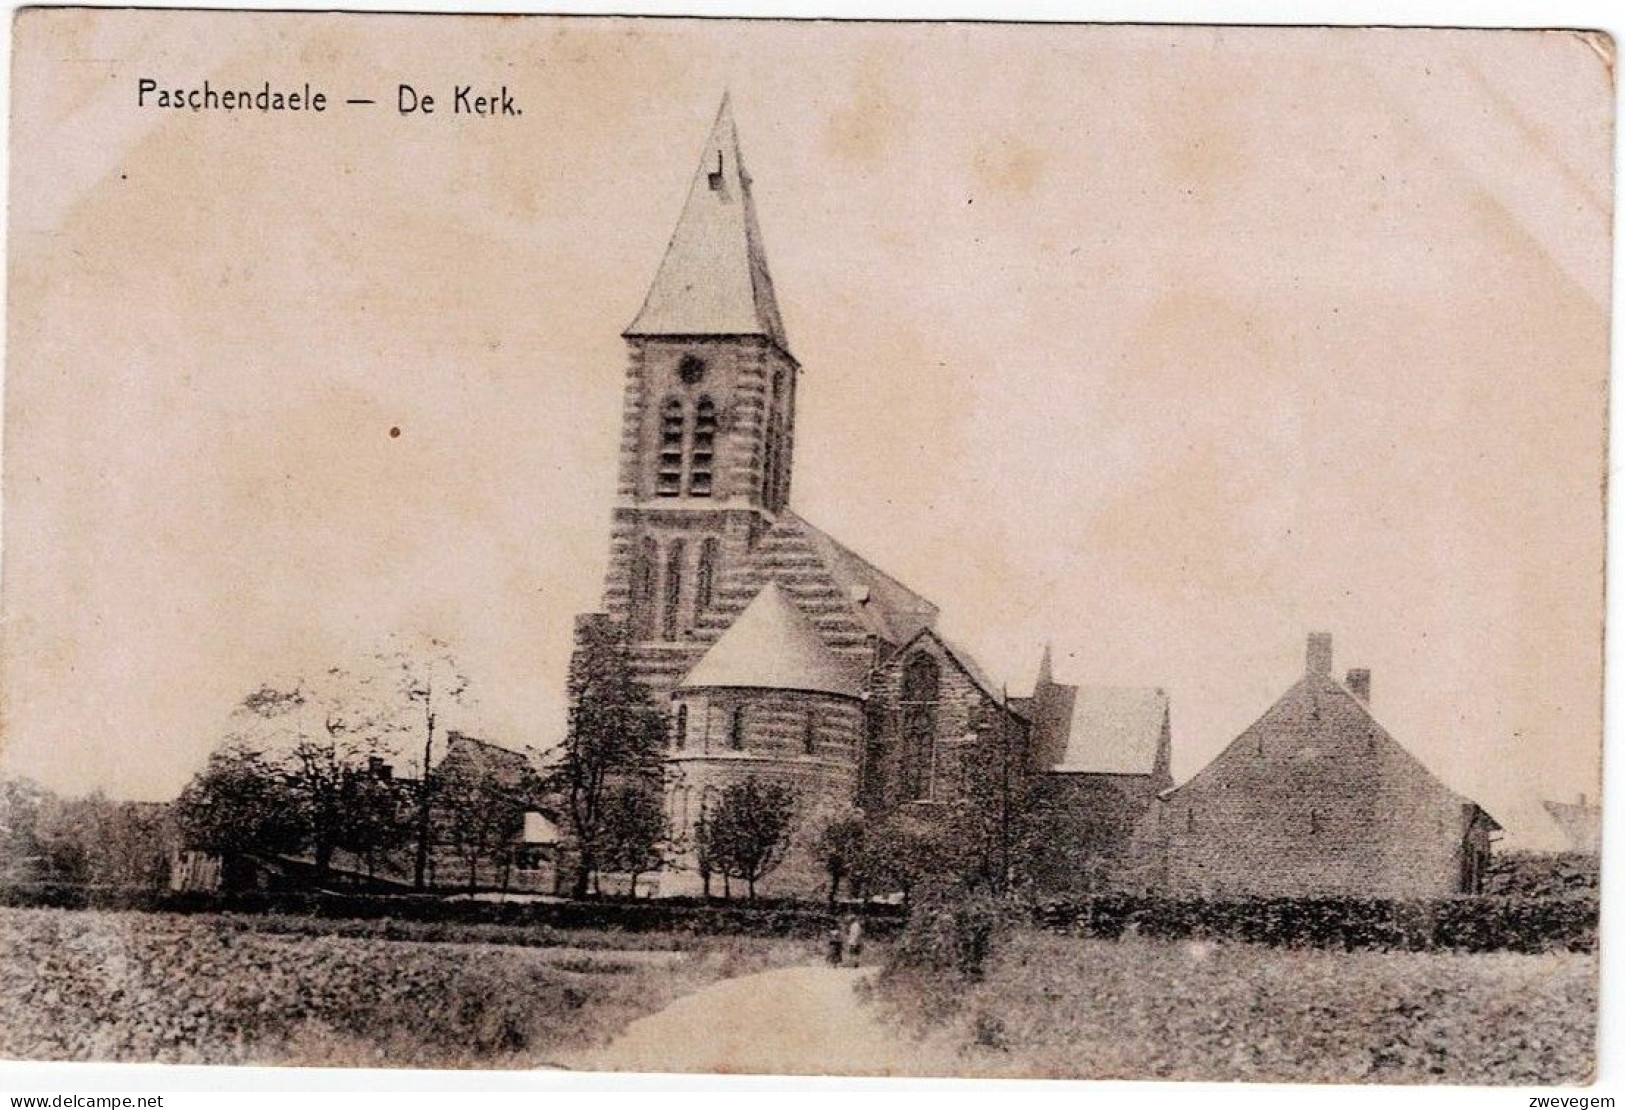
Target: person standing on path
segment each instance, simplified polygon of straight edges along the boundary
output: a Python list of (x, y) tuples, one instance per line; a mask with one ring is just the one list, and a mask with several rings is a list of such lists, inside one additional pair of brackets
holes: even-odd
[(850, 958), (851, 966), (855, 967), (860, 966), (863, 943), (863, 928), (861, 919), (855, 915), (849, 919), (845, 935), (845, 946)]
[(840, 922), (836, 921), (831, 924), (827, 934), (827, 941), (828, 961), (831, 966), (840, 967), (843, 962), (843, 932)]

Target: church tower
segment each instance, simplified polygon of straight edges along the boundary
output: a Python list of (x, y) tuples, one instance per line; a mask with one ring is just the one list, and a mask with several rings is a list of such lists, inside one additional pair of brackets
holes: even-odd
[(639, 680), (663, 697), (696, 661), (716, 632), (706, 627), (731, 568), (741, 567), (787, 504), (790, 485), (798, 363), (788, 351), (729, 102), (725, 96), (700, 156), (681, 215), (643, 305), (623, 334), (628, 350), (618, 482), (603, 610), (632, 629)]

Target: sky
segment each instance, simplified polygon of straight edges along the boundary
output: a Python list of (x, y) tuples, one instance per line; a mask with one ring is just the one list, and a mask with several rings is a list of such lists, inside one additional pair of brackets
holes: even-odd
[[(1172, 695), (1175, 778), (1193, 775), (1297, 679), (1309, 630), (1334, 634), (1337, 668), (1371, 667), (1375, 716), (1444, 780), (1501, 819), (1511, 844), (1555, 844), (1539, 800), (1596, 794), (1601, 734), (1602, 522), (1612, 199), (1611, 57), (1597, 40), (1565, 33), (864, 24), (25, 10), (17, 17), (14, 61), (4, 491), (3, 769), (68, 793), (172, 797), (229, 729), (233, 704), (259, 684), (355, 663), (391, 640), (443, 639), (473, 682), (445, 723), (516, 748), (559, 739), (572, 616), (600, 603), (629, 323), (653, 277), (723, 90), (730, 92), (789, 343), (803, 366), (792, 501), (799, 512), (942, 606), (941, 628), (1018, 691), (1052, 643), (1059, 681), (1164, 686)], [(301, 86), (380, 103), (284, 117), (138, 109), (138, 78), (170, 86)], [(525, 114), (498, 120), (448, 114), (454, 84), (507, 87)], [(436, 116), (396, 113), (398, 83), (437, 95)]]

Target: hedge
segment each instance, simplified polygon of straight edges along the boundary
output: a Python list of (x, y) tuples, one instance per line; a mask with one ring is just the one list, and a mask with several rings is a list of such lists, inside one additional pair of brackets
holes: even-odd
[[(268, 914), (367, 920), (385, 918), (413, 921), (470, 923), (545, 927), (555, 929), (604, 929), (631, 932), (673, 932), (809, 938), (823, 936), (836, 919), (823, 905), (784, 901), (749, 903), (694, 899), (625, 900), (607, 899), (562, 902), (488, 902), (450, 899), (434, 895), (377, 895), (322, 892), (174, 892), (144, 888), (118, 888), (36, 884), (0, 888), (0, 906), (134, 911), (191, 914), (219, 913)], [(843, 906), (839, 913), (862, 912), (870, 935), (889, 936), (901, 925), (902, 911), (893, 905)]]
[[(1280, 947), (1481, 951), (1594, 951), (1597, 943), (1598, 899), (1592, 894), (1556, 897), (1477, 896), (1411, 901), (1341, 898), (1180, 899), (1124, 893), (1111, 893), (1009, 908), (1041, 928), (1071, 935), (1112, 939), (1131, 935), (1168, 940), (1202, 939), (1256, 943)], [(835, 919), (824, 905), (783, 900), (753, 904), (695, 899), (607, 899), (572, 902), (479, 902), (434, 896), (282, 892), (202, 893), (144, 889), (35, 885), (0, 888), (0, 905), (182, 913), (274, 914), (367, 920), (376, 919), (589, 929), (810, 938), (824, 935)], [(906, 914), (899, 906), (843, 906), (839, 913), (862, 912), (871, 937), (895, 936)]]
[(1260, 898), (1229, 900), (1177, 899), (1127, 894), (1104, 894), (1090, 897), (1041, 903), (1033, 908), (1034, 922), (1047, 929), (1079, 936), (1110, 938), (1135, 935), (1165, 939), (1205, 939), (1259, 943), (1278, 947), (1539, 952), (1559, 950), (1594, 952), (1597, 942), (1598, 902), (1594, 894), (1568, 897), (1463, 897), (1410, 901), (1346, 898)]

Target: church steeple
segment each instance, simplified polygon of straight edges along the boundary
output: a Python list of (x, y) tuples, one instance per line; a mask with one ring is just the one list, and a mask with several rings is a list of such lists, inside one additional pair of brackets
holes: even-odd
[(627, 338), (695, 336), (763, 336), (787, 354), (788, 345), (774, 294), (750, 190), (751, 180), (741, 160), (738, 138), (729, 99), (725, 94), (704, 147), (681, 215), (641, 309), (624, 334)]
[(634, 640), (668, 653), (659, 675), (644, 675), (653, 689), (669, 689), (701, 645), (706, 621), (730, 587), (730, 577), (789, 504), (799, 366), (789, 353), (768, 270), (730, 105), (725, 96), (706, 140), (674, 233), (640, 311), (623, 334), (628, 348), (617, 497), (605, 594), (605, 612), (627, 621)]

